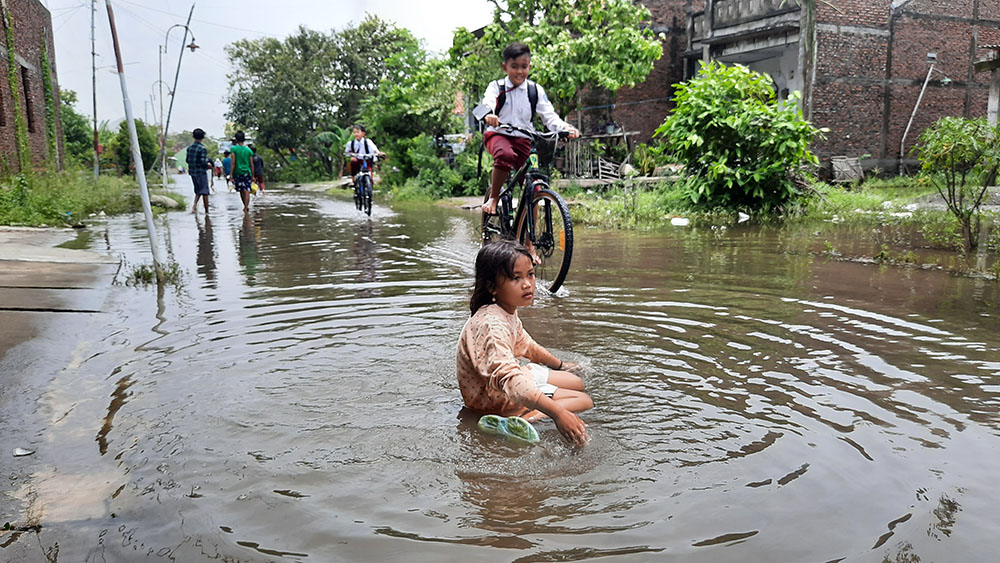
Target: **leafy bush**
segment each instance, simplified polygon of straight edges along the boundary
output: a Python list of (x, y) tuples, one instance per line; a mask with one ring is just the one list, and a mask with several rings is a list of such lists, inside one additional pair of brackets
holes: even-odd
[(927, 173), (951, 212), (960, 224), (966, 250), (976, 249), (981, 225), (980, 208), (989, 186), (995, 182), (1000, 165), (1000, 148), (998, 144), (998, 128), (991, 127), (984, 118), (973, 119), (952, 117), (943, 117), (924, 131), (914, 149), (922, 164), (922, 170)]
[[(274, 179), (279, 182), (290, 183), (305, 183), (329, 180), (330, 176), (321, 158), (298, 157), (294, 160), (287, 159), (287, 164), (283, 164), (278, 168), (277, 156), (268, 160), (268, 152), (261, 155), (265, 160), (265, 167), (269, 172), (273, 170)], [(273, 169), (268, 166), (275, 165)]]
[(85, 116), (76, 112), (73, 105), (77, 100), (76, 92), (64, 88), (60, 93), (60, 115), (64, 137), (65, 165), (76, 164), (88, 165), (92, 163), (93, 155), (93, 146), (92, 129)]
[(37, 225), (58, 225), (75, 222), (92, 213), (103, 211), (108, 214), (124, 213), (142, 209), (136, 183), (126, 179), (102, 175), (95, 181), (89, 170), (74, 168), (63, 172), (13, 176), (0, 182), (0, 224)]
[(804, 120), (796, 104), (798, 93), (784, 103), (777, 100), (769, 77), (738, 64), (731, 66), (713, 62), (702, 67), (697, 77), (676, 86), (675, 96), (676, 107), (654, 134), (663, 142), (661, 149), (665, 155), (685, 165), (686, 173), (696, 180), (685, 184), (687, 197), (698, 207), (762, 210), (781, 208), (801, 194), (793, 177), (805, 167), (818, 165), (818, 160), (807, 148), (821, 131)]
[[(109, 148), (120, 175), (126, 171), (134, 174), (134, 167), (132, 163), (131, 143), (127, 121), (123, 120), (119, 127), (119, 131), (112, 140)], [(149, 171), (155, 160), (159, 151), (154, 126), (148, 126), (139, 119), (134, 119), (142, 163), (143, 170)]]
[[(468, 143), (464, 151), (455, 156), (453, 163), (449, 165), (444, 155), (440, 152), (432, 137), (424, 133), (412, 138), (396, 140), (388, 151), (392, 160), (382, 168), (384, 178), (388, 184), (394, 186), (396, 197), (400, 199), (438, 199), (452, 196), (477, 194), (482, 189), (476, 183), (478, 149), (480, 142), (478, 136)], [(483, 160), (484, 175), (488, 173), (492, 164), (489, 155), (485, 152)]]
[(633, 150), (632, 157), (633, 165), (640, 175), (645, 176), (652, 176), (657, 165), (657, 156), (652, 148), (645, 144), (640, 144)]

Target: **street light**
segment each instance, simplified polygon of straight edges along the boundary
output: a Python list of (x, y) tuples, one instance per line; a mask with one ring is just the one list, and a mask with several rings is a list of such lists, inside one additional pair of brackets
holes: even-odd
[(165, 122), (163, 117), (162, 97), (163, 93), (162, 88), (163, 84), (162, 77), (162, 55), (166, 53), (170, 33), (174, 28), (181, 27), (185, 29), (183, 42), (187, 42), (187, 35), (191, 33), (191, 42), (184, 46), (193, 52), (200, 47), (195, 42), (194, 34), (190, 30), (189, 25), (194, 8), (193, 3), (187, 20), (186, 24), (174, 24), (167, 29), (163, 45), (159, 46), (159, 70), (160, 96), (160, 122), (161, 126), (160, 153), (160, 164), (163, 188), (165, 191), (167, 183), (166, 162), (166, 135), (168, 130), (179, 74), (184, 48), (180, 49), (173, 87), (169, 90), (170, 102)]
[[(911, 115), (901, 138), (898, 161), (898, 175), (902, 177), (904, 172), (903, 163), (905, 146), (905, 142), (909, 131), (913, 123), (914, 119), (933, 73), (936, 70), (941, 74), (945, 74), (934, 67), (939, 62), (937, 52), (927, 52), (926, 61), (930, 66), (916, 102), (912, 111)], [(952, 81), (946, 74), (940, 83), (945, 86), (949, 86)]]

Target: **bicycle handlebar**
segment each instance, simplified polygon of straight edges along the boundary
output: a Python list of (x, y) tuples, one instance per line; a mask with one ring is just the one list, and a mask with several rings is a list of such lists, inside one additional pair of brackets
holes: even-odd
[(500, 129), (505, 129), (520, 132), (533, 137), (534, 136), (547, 137), (556, 136), (560, 139), (565, 139), (570, 135), (569, 131), (544, 132), (540, 132), (533, 129), (527, 129), (514, 125), (500, 122), (495, 128)]

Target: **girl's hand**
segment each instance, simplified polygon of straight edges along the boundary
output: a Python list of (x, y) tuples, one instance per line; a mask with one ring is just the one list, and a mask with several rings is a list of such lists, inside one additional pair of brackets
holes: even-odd
[(492, 126), (498, 126), (500, 122), (498, 116), (490, 114), (484, 117), (484, 121), (487, 125)]
[(575, 375), (579, 375), (583, 368), (578, 363), (574, 362), (562, 362), (561, 368), (556, 371), (564, 371), (572, 373)]
[(576, 128), (571, 126), (568, 131), (569, 131), (569, 138), (572, 139), (578, 138), (580, 136), (580, 132)]
[(554, 419), (555, 424), (562, 435), (567, 441), (575, 445), (585, 445), (589, 440), (589, 436), (586, 430), (586, 424), (575, 414), (569, 411), (565, 411)]

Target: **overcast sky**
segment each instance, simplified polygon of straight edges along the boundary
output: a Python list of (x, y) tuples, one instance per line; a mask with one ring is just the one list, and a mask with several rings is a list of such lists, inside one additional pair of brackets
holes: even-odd
[[(360, 22), (369, 13), (408, 29), (431, 51), (444, 52), (451, 46), (452, 31), (459, 26), (475, 29), (491, 21), (492, 5), (485, 0), (203, 0), (112, 0), (125, 69), (126, 81), (134, 115), (148, 122), (159, 122), (159, 50), (171, 25), (182, 24), (170, 30), (166, 54), (162, 58), (163, 81), (172, 86), (188, 11), (195, 5), (190, 27), (199, 48), (194, 53), (185, 49), (170, 126), (171, 131), (191, 130), (200, 126), (211, 136), (222, 136), (225, 120), (228, 64), (223, 47), (241, 38), (286, 37), (300, 25), (319, 31), (340, 30)], [(80, 99), (75, 108), (82, 114), (92, 117), (91, 56), (91, 0), (40, 0), (50, 10), (54, 33), (57, 71), (60, 88), (76, 91)], [(114, 68), (114, 55), (105, 0), (98, 0), (95, 23), (96, 32), (98, 120), (118, 121), (124, 116), (120, 84)], [(168, 87), (164, 87), (164, 116), (169, 105)]]

